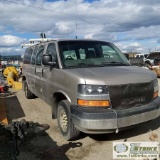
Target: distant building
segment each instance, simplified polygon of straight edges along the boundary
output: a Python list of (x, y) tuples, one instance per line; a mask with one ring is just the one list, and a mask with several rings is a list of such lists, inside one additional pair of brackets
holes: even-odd
[(17, 60), (21, 61), (22, 60), (21, 55), (10, 55), (8, 56), (1, 56), (1, 60), (4, 61), (8, 61)]
[(139, 53), (135, 52), (124, 52), (126, 53), (122, 52), (127, 58), (132, 58), (137, 57), (135, 56)]
[(21, 66), (22, 60), (22, 56), (20, 55), (11, 55), (7, 56), (1, 56), (1, 65), (5, 65), (10, 64), (18, 66)]

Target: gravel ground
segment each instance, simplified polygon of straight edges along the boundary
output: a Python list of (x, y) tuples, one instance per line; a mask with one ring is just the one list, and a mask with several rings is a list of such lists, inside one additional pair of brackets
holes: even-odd
[(75, 141), (71, 141), (69, 142), (63, 139), (61, 135), (58, 130), (56, 120), (52, 120), (51, 115), (51, 107), (42, 100), (40, 98), (36, 98), (31, 100), (26, 99), (22, 90), (20, 90), (13, 96), (6, 98), (7, 111), (9, 119), (9, 121), (13, 120), (14, 121), (22, 119), (26, 119), (28, 121), (32, 121), (40, 123), (46, 123), (50, 125), (50, 129), (43, 133), (39, 134), (28, 134), (24, 144), (20, 145), (20, 155), (18, 156), (18, 160), (112, 160), (112, 142), (120, 142), (124, 141), (131, 142), (138, 142), (136, 141), (145, 142), (149, 142), (150, 140), (149, 138), (152, 133), (158, 134), (158, 140), (160, 143), (160, 117), (157, 119), (140, 127), (128, 130), (122, 131), (117, 134), (113, 133), (112, 134), (94, 135), (86, 134), (82, 133), (79, 139)]

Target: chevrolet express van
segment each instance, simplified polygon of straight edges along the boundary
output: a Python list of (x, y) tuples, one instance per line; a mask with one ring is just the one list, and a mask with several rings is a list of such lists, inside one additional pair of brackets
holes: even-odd
[(78, 39), (70, 40), (52, 40), (42, 39), (39, 43), (30, 45), (26, 50), (24, 55), (22, 68), (23, 80), (23, 88), (27, 99), (34, 98), (35, 95), (48, 103), (52, 108), (52, 114), (53, 118), (57, 118), (58, 125), (61, 133), (67, 141), (77, 138), (80, 132), (95, 134), (118, 132), (121, 130), (133, 127), (156, 118), (160, 115), (160, 99), (158, 96), (158, 91), (159, 89), (156, 75), (152, 71), (136, 66), (131, 66), (127, 59), (115, 45), (108, 42), (96, 40), (82, 40)]

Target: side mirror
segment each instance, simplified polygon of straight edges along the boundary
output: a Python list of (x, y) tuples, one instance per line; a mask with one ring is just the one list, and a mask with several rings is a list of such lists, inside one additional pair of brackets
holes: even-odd
[(56, 61), (54, 61), (53, 63), (51, 54), (44, 54), (42, 59), (42, 63), (45, 65), (55, 66), (56, 65)]

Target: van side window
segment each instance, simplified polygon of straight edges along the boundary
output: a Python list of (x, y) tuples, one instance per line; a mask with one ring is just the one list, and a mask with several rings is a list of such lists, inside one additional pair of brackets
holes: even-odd
[(44, 46), (40, 45), (42, 46), (39, 46), (38, 51), (36, 58), (36, 65), (41, 65), (41, 62), (44, 49)]
[(38, 50), (38, 46), (35, 46), (33, 52), (31, 62), (31, 64), (35, 64), (36, 56), (36, 54)]
[(33, 50), (32, 48), (27, 48), (25, 51), (24, 58), (23, 59), (23, 63), (26, 64), (30, 64), (31, 58), (31, 57)]
[(56, 48), (54, 43), (50, 43), (47, 48), (46, 53), (47, 54), (51, 54), (52, 55), (52, 59), (57, 57), (57, 55)]

